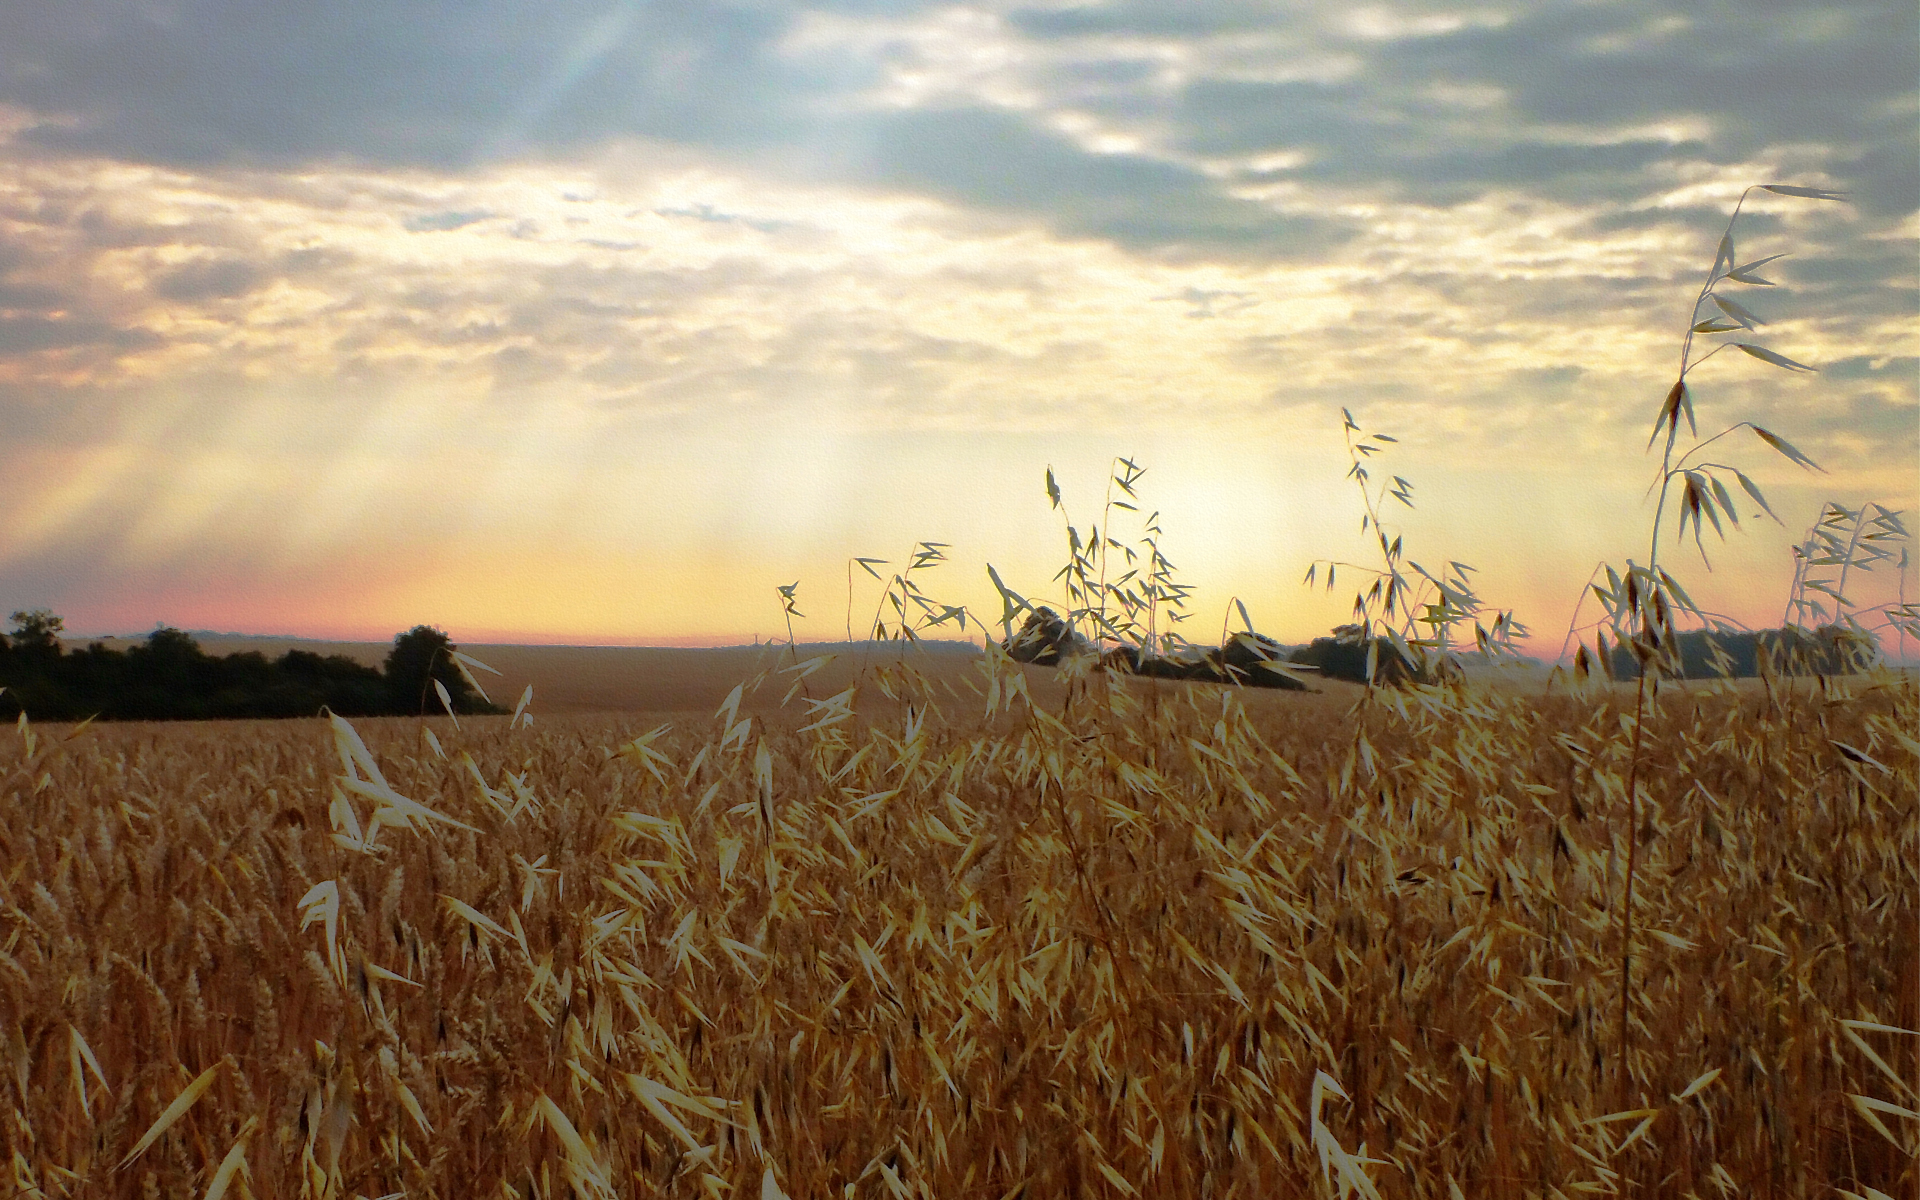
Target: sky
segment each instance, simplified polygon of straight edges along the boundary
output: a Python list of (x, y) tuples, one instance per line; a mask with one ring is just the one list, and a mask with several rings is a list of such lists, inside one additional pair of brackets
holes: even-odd
[[(1266, 633), (1299, 642), (1346, 620), (1368, 553), (1341, 417), (1395, 438), (1370, 465), (1413, 482), (1413, 504), (1387, 513), (1411, 561), (1471, 563), (1481, 599), (1528, 624), (1535, 653), (1557, 654), (1596, 566), (1647, 560), (1660, 458), (1645, 447), (1700, 289), (1742, 189), (1771, 182), (1847, 192), (1845, 203), (1754, 192), (1734, 228), (1736, 255), (1776, 286), (1722, 287), (1766, 324), (1697, 341), (1745, 340), (1819, 369), (1805, 374), (1730, 350), (1688, 376), (1703, 438), (1744, 420), (1787, 438), (1823, 469), (1797, 468), (1743, 428), (1705, 452), (1763, 488), (1778, 524), (1733, 489), (1743, 526), (1696, 548), (1667, 528), (1660, 558), (1710, 610), (1753, 627), (1779, 623), (1793, 577), (1792, 549), (1827, 501), (1912, 511), (1920, 501), (1920, 16), (1908, 0), (1535, 2), (643, 3), (630, 0), (15, 0), (0, 7), (0, 611), (47, 606), (84, 634), (180, 628), (381, 640), (423, 621), (466, 641), (716, 645), (787, 634), (777, 587), (796, 583), (802, 639), (865, 632), (881, 585), (848, 567), (856, 555), (904, 566), (916, 542), (945, 543), (946, 563), (913, 573), (926, 594), (998, 620), (986, 566), (1033, 600), (1057, 599), (1069, 524), (1137, 546), (1148, 513), (1191, 596), (1188, 636), (1212, 642), (1238, 599)], [(1861, 605), (1920, 593), (1912, 568), (1850, 583)], [(1142, 466), (1137, 513), (1105, 506), (1120, 457)], [(1333, 592), (1301, 584), (1320, 560), (1349, 563)]]

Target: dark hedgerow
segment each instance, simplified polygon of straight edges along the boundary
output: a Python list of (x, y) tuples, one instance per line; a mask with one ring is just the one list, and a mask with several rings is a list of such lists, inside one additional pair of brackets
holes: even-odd
[(174, 628), (157, 629), (141, 644), (120, 652), (98, 643), (68, 652), (60, 644), (61, 618), (43, 610), (13, 613), (14, 629), (0, 643), (0, 714), (10, 718), (24, 712), (36, 720), (146, 720), (309, 717), (325, 710), (347, 716), (409, 715), (442, 710), (431, 684), (438, 679), (447, 688), (454, 710), (462, 713), (495, 711), (473, 692), (450, 656), (456, 649), (445, 633), (423, 625), (397, 637), (385, 672), (345, 657), (292, 649), (274, 660), (256, 651), (217, 656), (206, 654), (192, 636)]

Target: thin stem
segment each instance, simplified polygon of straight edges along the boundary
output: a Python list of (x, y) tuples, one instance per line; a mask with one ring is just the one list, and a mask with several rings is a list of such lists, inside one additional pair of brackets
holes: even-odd
[[(1634, 739), (1627, 782), (1628, 818), (1628, 854), (1622, 914), (1620, 1040), (1620, 1108), (1628, 1107), (1630, 1085), (1630, 1041), (1631, 973), (1634, 895), (1637, 870), (1639, 813), (1638, 798), (1639, 776), (1643, 759), (1645, 710), (1650, 686), (1657, 689), (1657, 680), (1649, 681), (1656, 664), (1649, 660), (1642, 663), (1636, 694)], [(1679, 412), (1669, 412), (1670, 435), (1663, 450), (1660, 490), (1650, 537), (1647, 574), (1650, 587), (1659, 588), (1658, 553), (1666, 506), (1675, 474), (1679, 473), (1673, 455)], [(1743, 191), (1717, 246), (1715, 258), (1692, 309), (1694, 316), (1720, 277), (1722, 262), (1718, 246), (1727, 240), (1751, 187)], [(1695, 321), (1690, 317), (1680, 353), (1679, 386), (1684, 388), (1691, 361)], [(1650, 606), (1654, 597), (1646, 597), (1641, 604)], [(1682, 464), (1694, 451), (1689, 450), (1680, 460)], [(1704, 356), (1701, 361), (1722, 349), (1724, 345)], [(1648, 620), (1642, 615), (1643, 633)]]
[(1701, 462), (1688, 467), (1688, 460), (1718, 441), (1744, 428), (1753, 428), (1752, 422), (1742, 421), (1731, 426), (1712, 437), (1698, 443), (1689, 449), (1673, 466), (1673, 472), (1681, 472), (1685, 470), (1709, 470), (1714, 469), (1727, 470), (1734, 469), (1728, 464), (1713, 462)]
[[(1680, 353), (1679, 381), (1683, 388), (1689, 371), (1725, 348), (1726, 343), (1717, 346), (1696, 362), (1690, 358), (1695, 334), (1693, 327), (1701, 304), (1707, 299), (1714, 285), (1721, 277), (1721, 257), (1718, 247), (1728, 239), (1746, 198), (1754, 188), (1750, 187), (1743, 191), (1716, 247), (1715, 258), (1691, 310)], [(1657, 568), (1657, 554), (1663, 515), (1670, 488), (1674, 465), (1672, 459), (1673, 439), (1670, 435), (1663, 455), (1660, 495), (1652, 531), (1649, 555), (1649, 571)], [(1675, 412), (1669, 418), (1676, 433), (1679, 413)]]
[(1798, 622), (1793, 619), (1803, 614), (1806, 603), (1804, 599), (1804, 584), (1815, 546), (1815, 532), (1820, 522), (1816, 520), (1815, 525), (1809, 528), (1807, 535), (1796, 551), (1796, 561), (1794, 578), (1790, 588), (1786, 607), (1783, 611), (1782, 625)]
[[(1744, 190), (1729, 219), (1721, 240), (1717, 242), (1714, 262), (1691, 310), (1697, 316), (1699, 307), (1707, 298), (1715, 284), (1721, 276), (1718, 246), (1729, 237), (1746, 198), (1756, 188), (1751, 186)], [(1690, 356), (1694, 335), (1692, 327), (1696, 322), (1690, 319), (1687, 332), (1683, 339), (1680, 357), (1680, 376), (1683, 380), (1690, 367)], [(1712, 352), (1717, 353), (1719, 348)]]
[[(1715, 346), (1714, 349), (1703, 355), (1689, 365), (1688, 370), (1696, 369), (1733, 343), (1722, 343)], [(1691, 330), (1688, 335), (1691, 336)]]
[[(1619, 1022), (1619, 1111), (1631, 1107), (1630, 1042), (1631, 965), (1639, 819), (1638, 784), (1644, 741), (1645, 706), (1648, 694), (1652, 663), (1643, 663), (1636, 697), (1634, 742), (1627, 781), (1628, 815), (1628, 850), (1622, 918), (1621, 977), (1621, 996)], [(1657, 679), (1650, 685), (1657, 688)]]
[(1594, 582), (1605, 568), (1607, 564), (1603, 561), (1597, 564), (1580, 591), (1580, 598), (1577, 602), (1556, 661), (1566, 657), (1567, 647), (1573, 640), (1578, 627), (1578, 619), (1588, 594), (1592, 589)]
[[(1104, 633), (1098, 631), (1109, 627), (1106, 618), (1108, 558), (1107, 548), (1103, 543), (1095, 546), (1100, 558), (1099, 601), (1097, 639), (1104, 638)], [(1119, 464), (1117, 457), (1111, 464), (1102, 513), (1101, 526), (1110, 528), (1113, 503), (1113, 490), (1116, 477), (1111, 469)], [(1093, 531), (1093, 541), (1099, 544), (1105, 535), (1099, 527)], [(1096, 639), (1095, 650), (1097, 655), (1101, 649), (1100, 642)]]
[(1648, 571), (1653, 572), (1657, 566), (1657, 557), (1665, 508), (1675, 470), (1670, 467), (1671, 446), (1666, 453), (1667, 457), (1663, 462), (1660, 490), (1650, 541)]
[(853, 560), (849, 559), (847, 565), (847, 597), (846, 620), (846, 633), (849, 646), (853, 641), (851, 626), (851, 608), (853, 600), (853, 579), (852, 574)]
[[(1391, 602), (1397, 592), (1392, 560), (1379, 515), (1379, 505), (1375, 496), (1369, 489), (1354, 435), (1360, 431), (1349, 422), (1343, 431), (1352, 465), (1351, 473), (1361, 494), (1368, 519), (1383, 556), (1383, 569), (1375, 571), (1376, 583), (1382, 578), (1388, 579), (1389, 589), (1387, 610), (1383, 616), (1376, 617), (1369, 609), (1362, 607), (1363, 645), (1370, 649), (1369, 643), (1376, 639), (1375, 621), (1379, 621), (1384, 627), (1391, 628), (1393, 615)], [(1370, 695), (1374, 685), (1373, 671), (1367, 672), (1366, 687)], [(1380, 498), (1385, 496), (1385, 485), (1381, 484)]]
[(1841, 566), (1841, 572), (1835, 590), (1838, 594), (1836, 598), (1835, 622), (1840, 618), (1839, 607), (1847, 602), (1844, 600), (1848, 571), (1854, 563), (1854, 558), (1864, 525), (1868, 507), (1864, 503), (1854, 520), (1853, 527)]
[[(1899, 589), (1898, 594), (1901, 610), (1908, 610), (1907, 593), (1907, 573), (1904, 560), (1899, 576)], [(1907, 660), (1908, 622), (1897, 622), (1902, 662)], [(1920, 1061), (1920, 1051), (1915, 1057)]]

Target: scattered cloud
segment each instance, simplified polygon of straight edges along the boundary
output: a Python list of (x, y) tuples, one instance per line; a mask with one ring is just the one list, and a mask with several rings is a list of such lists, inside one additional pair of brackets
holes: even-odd
[(402, 225), (408, 232), (419, 233), (444, 232), (460, 229), (487, 219), (494, 214), (484, 211), (469, 211), (449, 210), (409, 215), (403, 219)]
[[(385, 512), (408, 511), (425, 531), (538, 512), (562, 522), (577, 499), (563, 464), (689, 438), (775, 471), (788, 439), (1003, 431), (1055, 439), (1228, 430), (1294, 444), (1341, 406), (1381, 413), (1412, 453), (1521, 470), (1542, 457), (1637, 480), (1647, 408), (1668, 383), (1687, 304), (1741, 189), (1771, 179), (1848, 188), (1848, 205), (1755, 195), (1737, 229), (1743, 258), (1788, 253), (1749, 299), (1772, 346), (1827, 370), (1798, 379), (1728, 354), (1696, 378), (1704, 418), (1763, 416), (1798, 431), (1838, 482), (1913, 498), (1916, 333), (1915, 21), (1910, 5), (1868, 0), (1822, 6), (1527, 1), (1480, 5), (1220, 1), (924, 4), (475, 0), (471, 5), (79, 0), (0, 7), (0, 470), (10, 481), (0, 540), (0, 594), (71, 549), (67, 576), (177, 551), (221, 529), (325, 550)], [(495, 504), (449, 473), (428, 493), (396, 481), (425, 455), (451, 456), (513, 497)], [(737, 514), (694, 478), (684, 494)]]
[(192, 303), (243, 296), (263, 283), (262, 273), (250, 263), (232, 259), (209, 259), (185, 264), (158, 272), (153, 279), (152, 287), (155, 294), (170, 300)]
[(1186, 315), (1194, 319), (1209, 319), (1237, 314), (1257, 305), (1260, 301), (1252, 293), (1227, 290), (1213, 290), (1189, 286), (1172, 295), (1155, 297), (1155, 301), (1174, 301), (1189, 305)]

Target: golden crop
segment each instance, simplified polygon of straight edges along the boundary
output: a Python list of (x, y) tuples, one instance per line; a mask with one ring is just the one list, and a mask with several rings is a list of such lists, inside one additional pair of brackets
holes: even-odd
[(987, 660), (977, 694), (934, 688), (899, 670), (838, 696), (636, 736), (609, 717), (514, 728), (505, 718), (399, 721), (28, 730), (0, 753), (0, 1019), (11, 1193), (31, 1196), (796, 1197), (1820, 1195), (1915, 1188), (1916, 976), (1916, 688), (1908, 676), (1752, 690), (1663, 688), (1646, 726), (1627, 1081), (1617, 1077), (1629, 703), (1608, 692), (1541, 698), (1455, 686), (1345, 700), (1087, 677), (1035, 704), (1018, 670)]

